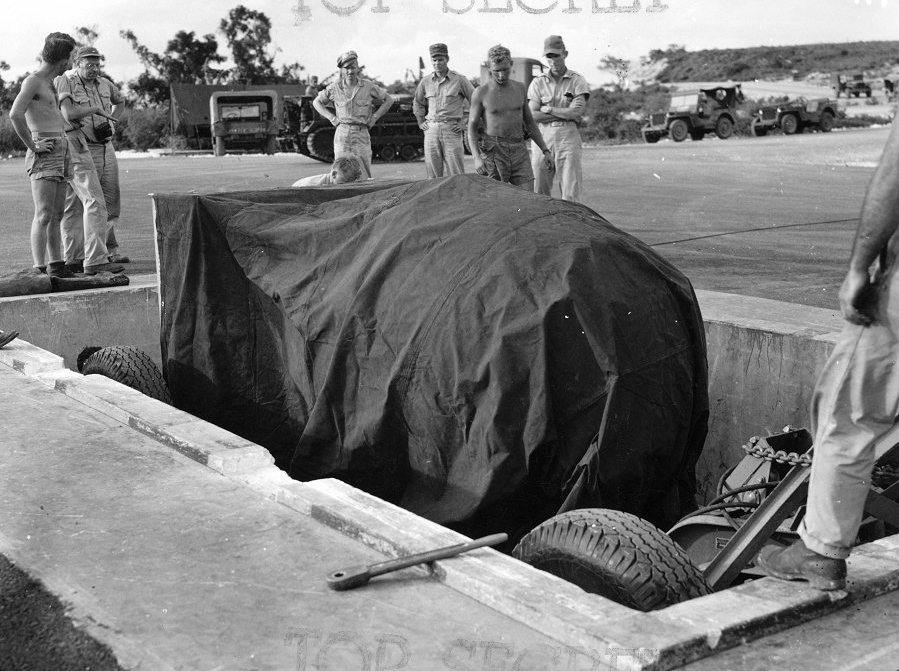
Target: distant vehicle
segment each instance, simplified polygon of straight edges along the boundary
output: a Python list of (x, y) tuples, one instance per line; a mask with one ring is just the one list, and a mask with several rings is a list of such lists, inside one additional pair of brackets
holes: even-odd
[(702, 140), (707, 133), (713, 133), (723, 140), (733, 136), (735, 123), (738, 117), (738, 107), (744, 100), (741, 85), (728, 83), (689, 91), (677, 92), (672, 95), (667, 112), (653, 113), (642, 130), (644, 140), (648, 143), (656, 143), (662, 138), (668, 136), (676, 142), (683, 142), (688, 136), (693, 140)]
[(278, 137), (280, 130), (280, 102), (278, 93), (273, 90), (257, 90), (253, 91), (219, 91), (211, 94), (209, 103), (210, 109), (211, 131), (214, 140), (213, 147), (215, 156), (222, 156), (230, 150), (257, 151), (268, 154), (274, 154), (278, 149)]
[[(423, 153), (424, 136), (412, 111), (412, 96), (407, 94), (394, 94), (396, 100), (390, 109), (370, 130), (373, 157), (389, 162), (397, 157), (404, 161), (414, 160)], [(312, 105), (313, 95), (305, 95), (284, 98), (288, 128), (281, 138), (282, 147), (324, 162), (332, 162), (334, 157), (333, 148), (334, 126), (317, 112)]]
[(757, 136), (763, 136), (772, 131), (779, 129), (786, 135), (801, 133), (805, 130), (819, 130), (823, 132), (830, 132), (834, 125), (834, 120), (837, 115), (837, 105), (836, 101), (824, 98), (814, 99), (806, 99), (801, 97), (794, 100), (774, 105), (761, 106), (751, 124), (753, 134)]
[(842, 93), (846, 93), (846, 97), (859, 97), (863, 95), (870, 98), (872, 94), (872, 88), (870, 84), (864, 80), (864, 73), (854, 73), (849, 80), (838, 74), (833, 74), (831, 79), (834, 92), (838, 99)]

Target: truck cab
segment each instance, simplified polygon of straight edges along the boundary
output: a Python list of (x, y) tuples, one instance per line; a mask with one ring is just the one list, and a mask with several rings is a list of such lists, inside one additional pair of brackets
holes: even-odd
[(210, 97), (210, 115), (214, 152), (215, 156), (221, 156), (230, 151), (259, 151), (272, 155), (278, 148), (278, 137), (280, 130), (280, 107), (278, 93), (273, 90), (263, 89), (248, 91), (222, 91), (213, 93)]

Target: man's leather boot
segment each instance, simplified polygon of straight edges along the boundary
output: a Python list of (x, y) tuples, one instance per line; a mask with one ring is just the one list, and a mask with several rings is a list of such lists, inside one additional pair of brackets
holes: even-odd
[(845, 559), (838, 559), (825, 556), (808, 549), (801, 539), (786, 548), (765, 547), (760, 553), (755, 564), (771, 576), (786, 580), (806, 580), (813, 587), (820, 590), (837, 590), (845, 588), (847, 571)]

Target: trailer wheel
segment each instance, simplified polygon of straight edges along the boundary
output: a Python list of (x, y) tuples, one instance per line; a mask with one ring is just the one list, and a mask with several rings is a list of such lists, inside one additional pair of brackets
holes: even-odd
[[(139, 349), (128, 346), (113, 346), (100, 348), (87, 348), (79, 358), (79, 369), (84, 375), (99, 374), (126, 385), (150, 397), (172, 405), (171, 396), (161, 372), (149, 355)], [(83, 360), (84, 354), (89, 354)], [(89, 350), (95, 350), (92, 354)]]
[(829, 132), (833, 129), (834, 123), (834, 119), (833, 115), (829, 112), (826, 111), (822, 113), (821, 118), (819, 123), (819, 127), (820, 131), (825, 132)]
[(525, 536), (514, 549), (513, 555), (528, 564), (574, 583), (586, 591), (606, 597), (626, 606), (643, 611), (664, 607), (711, 593), (701, 572), (669, 536), (648, 522), (631, 514), (607, 509), (580, 509), (561, 514), (549, 519)]
[(683, 142), (687, 137), (689, 133), (689, 128), (686, 122), (682, 119), (677, 119), (670, 124), (669, 133), (672, 139), (676, 142)]
[(400, 150), (400, 158), (404, 161), (411, 161), (416, 159), (418, 155), (418, 150), (413, 146), (408, 144), (402, 146)]

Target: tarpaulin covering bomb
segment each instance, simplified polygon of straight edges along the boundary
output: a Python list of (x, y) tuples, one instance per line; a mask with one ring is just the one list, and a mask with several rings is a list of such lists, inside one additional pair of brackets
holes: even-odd
[(664, 527), (694, 507), (694, 467), (705, 437), (708, 413), (706, 352), (701, 316), (690, 282), (655, 252), (584, 206), (532, 194), (474, 174), (416, 182), (373, 181), (328, 187), (226, 193), (154, 195), (162, 307), (161, 341), (164, 372), (177, 406), (267, 447), (280, 467), (299, 480), (336, 477), (430, 519), (471, 534), (501, 531), (520, 534), (564, 508), (609, 507), (634, 513)]

